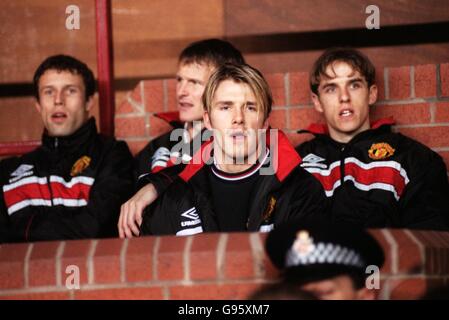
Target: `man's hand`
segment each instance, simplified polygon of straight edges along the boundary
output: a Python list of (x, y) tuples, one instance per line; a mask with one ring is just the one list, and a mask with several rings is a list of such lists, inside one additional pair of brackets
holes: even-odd
[(156, 190), (152, 184), (149, 184), (142, 188), (131, 198), (121, 206), (120, 217), (119, 216), (118, 226), (119, 234), (120, 238), (131, 238), (134, 236), (139, 236), (139, 228), (142, 222), (142, 214), (144, 209), (156, 199), (158, 195)]

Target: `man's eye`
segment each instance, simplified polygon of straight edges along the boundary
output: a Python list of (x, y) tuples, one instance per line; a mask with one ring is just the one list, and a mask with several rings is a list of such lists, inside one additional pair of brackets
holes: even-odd
[(51, 95), (53, 92), (53, 90), (49, 89), (45, 89), (47, 90), (43, 90), (43, 94), (46, 95)]
[(357, 89), (361, 87), (361, 84), (359, 82), (355, 82), (351, 84), (351, 87), (355, 89)]
[(326, 93), (333, 93), (335, 90), (335, 88), (333, 87), (326, 87), (324, 91)]

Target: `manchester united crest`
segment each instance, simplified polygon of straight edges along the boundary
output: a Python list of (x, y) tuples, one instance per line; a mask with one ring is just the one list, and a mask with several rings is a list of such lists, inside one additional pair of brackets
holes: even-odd
[(263, 219), (264, 221), (268, 221), (271, 216), (274, 209), (276, 203), (276, 199), (272, 196), (271, 196), (267, 207), (264, 214), (263, 215)]
[(368, 151), (368, 154), (371, 159), (376, 160), (380, 160), (385, 159), (392, 156), (396, 150), (393, 148), (387, 143), (381, 142), (383, 143), (378, 143), (372, 144), (372, 145)]
[(71, 171), (71, 175), (72, 177), (77, 175), (81, 173), (83, 171), (90, 165), (91, 159), (91, 158), (87, 156), (84, 156), (82, 157), (76, 161), (72, 167)]

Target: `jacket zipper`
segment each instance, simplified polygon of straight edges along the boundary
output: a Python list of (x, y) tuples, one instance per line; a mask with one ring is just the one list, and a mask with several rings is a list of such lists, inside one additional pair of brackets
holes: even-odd
[(345, 173), (345, 159), (344, 152), (346, 147), (347, 146), (343, 145), (340, 150), (340, 167), (341, 181), (341, 185), (342, 187), (344, 183)]

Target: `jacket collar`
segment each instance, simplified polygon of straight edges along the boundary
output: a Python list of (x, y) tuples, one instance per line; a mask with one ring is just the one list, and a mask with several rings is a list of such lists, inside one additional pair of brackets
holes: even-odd
[(173, 127), (176, 128), (183, 128), (184, 123), (180, 120), (179, 116), (179, 112), (175, 111), (171, 112), (163, 112), (154, 114), (154, 116), (161, 119), (165, 121)]
[[(373, 121), (370, 124), (370, 129), (365, 131), (361, 132), (354, 137), (351, 141), (358, 140), (363, 137), (368, 136), (380, 130), (391, 130), (391, 126), (395, 124), (393, 117), (387, 117), (389, 118), (384, 118)], [(310, 133), (318, 137), (326, 138), (332, 140), (333, 140), (329, 135), (328, 128), (326, 124), (320, 123), (311, 123), (306, 130), (298, 130), (297, 133)]]
[(95, 118), (91, 117), (78, 129), (72, 134), (68, 136), (63, 136), (57, 137), (49, 136), (47, 130), (44, 130), (42, 137), (42, 146), (51, 150), (56, 150), (63, 151), (68, 150), (77, 149), (77, 146), (81, 145), (85, 142), (91, 139), (91, 137), (97, 134), (97, 130), (96, 125)]

